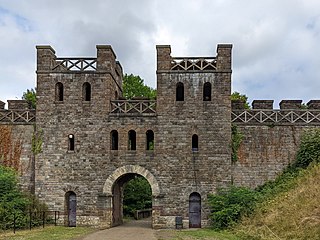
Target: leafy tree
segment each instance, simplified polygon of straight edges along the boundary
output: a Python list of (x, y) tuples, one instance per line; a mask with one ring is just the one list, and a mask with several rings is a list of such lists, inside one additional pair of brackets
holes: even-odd
[(155, 99), (156, 97), (156, 90), (144, 84), (144, 80), (139, 77), (141, 76), (134, 76), (133, 74), (127, 75), (129, 74), (125, 74), (123, 81), (123, 97), (128, 98), (126, 99), (131, 99), (134, 97), (146, 97), (151, 99)]
[(147, 209), (152, 207), (152, 193), (150, 185), (147, 180), (143, 177), (139, 176), (137, 176), (126, 184), (124, 188), (124, 198), (123, 202), (124, 206), (124, 215), (127, 216), (134, 216), (134, 213), (136, 210)]
[(28, 88), (27, 91), (23, 93), (22, 99), (26, 100), (29, 104), (31, 107), (31, 108), (35, 109), (36, 107), (36, 89), (32, 89), (31, 87), (30, 91)]
[(245, 94), (241, 94), (238, 92), (233, 92), (231, 95), (231, 100), (240, 100), (244, 101), (245, 105), (245, 109), (250, 109), (249, 103), (248, 102), (248, 98)]

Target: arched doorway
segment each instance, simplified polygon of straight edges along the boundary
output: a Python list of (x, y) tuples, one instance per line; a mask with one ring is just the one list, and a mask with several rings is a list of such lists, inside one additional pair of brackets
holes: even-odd
[(201, 228), (201, 197), (199, 193), (195, 192), (194, 192), (190, 194), (189, 201), (189, 227), (192, 228)]
[(111, 197), (110, 202), (110, 207), (106, 214), (111, 217), (107, 220), (106, 224), (110, 226), (115, 226), (123, 223), (123, 208), (122, 204), (123, 198), (123, 190), (124, 184), (136, 176), (139, 175), (143, 177), (147, 180), (150, 185), (152, 194), (152, 228), (159, 220), (153, 216), (154, 214), (159, 215), (160, 208), (158, 198), (160, 194), (160, 190), (158, 182), (152, 173), (148, 170), (138, 165), (127, 165), (121, 167), (117, 169), (107, 178), (103, 188), (103, 193)]
[[(144, 210), (151, 209), (152, 205), (151, 204), (152, 195), (151, 197), (151, 188), (149, 183), (145, 178), (138, 174), (132, 173), (128, 173), (118, 178), (115, 182), (113, 188), (112, 200), (113, 204), (112, 215), (112, 226), (116, 226), (122, 224), (124, 217), (132, 217), (137, 216), (135, 210)], [(146, 217), (151, 215), (146, 212), (144, 215)]]
[(68, 218), (67, 219), (67, 226), (72, 227), (76, 227), (76, 212), (77, 204), (76, 195), (74, 192), (70, 191), (66, 193), (65, 198), (66, 198), (67, 214)]

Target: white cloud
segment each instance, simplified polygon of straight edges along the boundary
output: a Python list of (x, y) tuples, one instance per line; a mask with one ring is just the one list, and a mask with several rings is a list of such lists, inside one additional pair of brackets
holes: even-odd
[(281, 1), (271, 0), (260, 1), (246, 0), (206, 0), (176, 1), (164, 0), (124, 1), (98, 0), (92, 1), (76, 0), (38, 1), (32, 0), (24, 1), (0, 0), (0, 36), (1, 40), (0, 51), (0, 99), (4, 101), (10, 98), (21, 97), (22, 92), (35, 86), (35, 44), (49, 44), (54, 47), (58, 56), (96, 56), (96, 44), (111, 44), (126, 73), (140, 75), (150, 86), (155, 86), (156, 44), (171, 44), (172, 56), (214, 56), (217, 43), (233, 43), (233, 90), (239, 91), (248, 95), (251, 101), (255, 98), (276, 100), (292, 98), (300, 98), (306, 102), (312, 98), (320, 98), (318, 91), (320, 75), (319, 59), (320, 23), (320, 2), (316, 0), (285, 0)]

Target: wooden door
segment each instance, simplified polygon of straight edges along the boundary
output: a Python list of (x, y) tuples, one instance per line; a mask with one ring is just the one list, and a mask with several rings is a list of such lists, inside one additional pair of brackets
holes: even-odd
[(189, 227), (192, 228), (201, 228), (201, 198), (200, 194), (196, 193), (192, 193), (189, 198)]
[(121, 209), (121, 191), (119, 183), (116, 183), (113, 190), (113, 221), (112, 226), (116, 226), (122, 224), (122, 217), (121, 219), (122, 214)]
[(74, 193), (70, 193), (68, 201), (68, 226), (71, 227), (75, 227), (76, 225), (76, 205), (77, 207), (76, 194)]

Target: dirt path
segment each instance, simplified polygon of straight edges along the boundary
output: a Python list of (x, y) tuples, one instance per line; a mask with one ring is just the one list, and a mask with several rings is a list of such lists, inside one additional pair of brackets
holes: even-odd
[(117, 227), (115, 227), (108, 229), (99, 231), (88, 235), (83, 238), (80, 239), (82, 240), (154, 240), (158, 239), (155, 236), (156, 231), (152, 229), (151, 228), (151, 224), (150, 219), (143, 219), (141, 220), (131, 221)]

